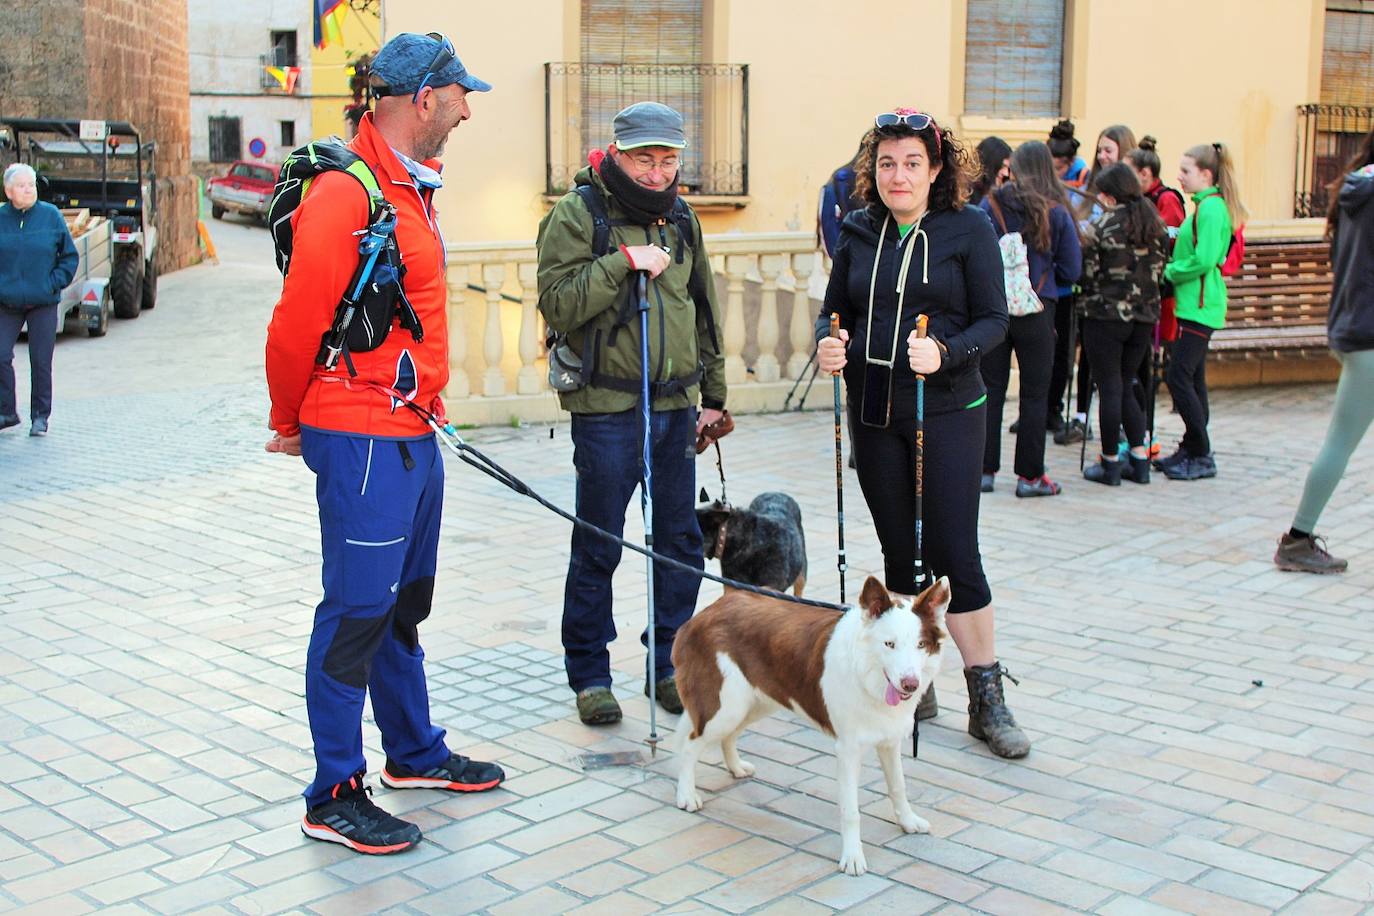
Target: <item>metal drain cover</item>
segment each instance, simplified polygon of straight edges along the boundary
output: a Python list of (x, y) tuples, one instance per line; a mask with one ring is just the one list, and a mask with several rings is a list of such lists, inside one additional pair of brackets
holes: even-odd
[(638, 750), (603, 753), (590, 753), (577, 756), (574, 760), (580, 764), (583, 770), (592, 770), (631, 766), (636, 767), (645, 765), (644, 754)]

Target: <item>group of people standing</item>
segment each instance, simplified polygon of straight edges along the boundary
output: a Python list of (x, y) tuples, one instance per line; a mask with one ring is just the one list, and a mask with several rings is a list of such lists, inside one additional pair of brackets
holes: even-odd
[[(982, 492), (992, 492), (1000, 465), (1000, 430), (1012, 352), (1020, 371), (1020, 408), (1016, 425), (1016, 496), (1056, 496), (1062, 488), (1044, 473), (1045, 432), (1063, 445), (1088, 436), (1087, 415), (1094, 385), (1098, 394), (1099, 459), (1084, 470), (1086, 480), (1118, 487), (1124, 479), (1144, 484), (1150, 481), (1155, 365), (1167, 365), (1166, 383), (1186, 431), (1175, 453), (1155, 460), (1153, 466), (1172, 479), (1193, 480), (1215, 476), (1216, 464), (1209, 438), (1205, 359), (1211, 334), (1225, 323), (1226, 288), (1221, 269), (1246, 218), (1229, 149), (1217, 142), (1190, 147), (1180, 158), (1178, 180), (1183, 193), (1163, 184), (1154, 137), (1140, 139), (1125, 125), (1112, 125), (1099, 134), (1091, 168), (1079, 156), (1072, 122), (1061, 121), (1045, 141), (1029, 141), (1012, 150), (1001, 138), (988, 137), (978, 146), (980, 206), (990, 215), (1007, 251), (1006, 237), (1015, 233), (1026, 249), (1029, 280), (1042, 307), (1011, 317), (1007, 341), (986, 356), (981, 367), (989, 390), (988, 428), (983, 458)], [(1073, 360), (1079, 360), (1076, 412), (1062, 411)], [(1194, 211), (1186, 214), (1183, 194), (1191, 196)]]

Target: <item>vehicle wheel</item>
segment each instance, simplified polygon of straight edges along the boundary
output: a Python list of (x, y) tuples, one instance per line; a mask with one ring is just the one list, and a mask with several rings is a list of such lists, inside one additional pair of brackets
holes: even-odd
[(113, 308), (115, 316), (122, 319), (132, 319), (139, 317), (143, 295), (144, 275), (144, 261), (141, 249), (136, 247), (121, 247), (116, 249), (109, 286), (113, 296)]
[(214, 219), (221, 220), (224, 216), (226, 211), (223, 207), (213, 203), (211, 210), (211, 214)]
[(101, 304), (97, 326), (88, 328), (88, 335), (93, 338), (102, 337), (107, 333), (111, 306), (111, 296), (110, 287), (107, 285), (102, 295)]
[(156, 304), (158, 281), (158, 273), (154, 260), (147, 263), (145, 270), (141, 298), (141, 308), (145, 310), (154, 308)]

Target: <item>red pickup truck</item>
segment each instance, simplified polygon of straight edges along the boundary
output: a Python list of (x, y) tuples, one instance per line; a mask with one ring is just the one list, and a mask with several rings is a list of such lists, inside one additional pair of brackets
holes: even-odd
[(233, 164), (225, 176), (212, 179), (208, 182), (206, 193), (210, 200), (212, 217), (220, 220), (226, 212), (235, 212), (261, 220), (266, 219), (272, 196), (273, 189), (278, 177), (279, 166), (265, 163), (238, 161)]

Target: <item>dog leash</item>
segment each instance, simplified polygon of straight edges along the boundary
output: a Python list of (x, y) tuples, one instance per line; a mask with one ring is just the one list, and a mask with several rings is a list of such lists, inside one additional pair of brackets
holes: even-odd
[[(317, 373), (316, 378), (324, 382), (344, 384), (349, 390), (368, 389), (375, 391), (410, 409), (435, 431), (440, 441), (462, 461), (494, 479), (518, 494), (527, 497), (575, 526), (618, 544), (653, 561), (735, 589), (802, 605), (843, 612), (848, 610), (848, 606), (800, 597), (714, 574), (647, 549), (575, 516), (543, 497), (524, 482), (464, 440), (453, 425), (444, 417), (415, 403), (411, 398), (391, 387), (379, 383)], [(433, 406), (442, 411), (442, 403), (436, 398)]]

